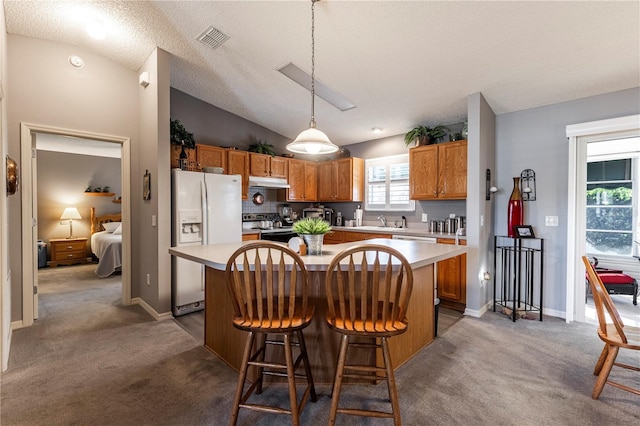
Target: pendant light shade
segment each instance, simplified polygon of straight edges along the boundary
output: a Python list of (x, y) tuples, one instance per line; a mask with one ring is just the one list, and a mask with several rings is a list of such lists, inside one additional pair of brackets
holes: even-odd
[(311, 92), (311, 118), (310, 127), (299, 134), (294, 141), (287, 145), (286, 149), (294, 153), (309, 154), (325, 154), (338, 151), (338, 147), (330, 141), (326, 134), (316, 128), (314, 108), (315, 94), (315, 40), (314, 36), (315, 26), (315, 2), (320, 0), (311, 0), (312, 22), (311, 31), (312, 47), (311, 45), (312, 55)]

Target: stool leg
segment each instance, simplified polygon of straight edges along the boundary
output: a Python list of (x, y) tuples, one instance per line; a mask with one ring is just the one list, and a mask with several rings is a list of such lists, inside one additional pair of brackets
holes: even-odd
[(401, 426), (401, 422), (399, 405), (393, 369), (391, 361), (387, 337), (382, 337), (382, 347), (385, 366), (386, 372), (388, 389), (392, 408), (394, 421), (394, 425)]
[(293, 426), (299, 426), (299, 415), (297, 397), (295, 382), (295, 369), (293, 359), (291, 344), (291, 333), (284, 333), (284, 346), (287, 371), (287, 376), (290, 400), (290, 408)]
[(243, 392), (244, 384), (247, 375), (248, 367), (248, 363), (255, 338), (254, 332), (250, 332), (247, 337), (244, 351), (237, 385), (231, 418), (229, 422), (230, 426), (236, 426), (239, 411), (239, 407)]
[(297, 333), (298, 340), (302, 354), (304, 367), (307, 380), (308, 386), (310, 386), (310, 398), (312, 402), (317, 402), (317, 397), (315, 389), (311, 370), (306, 345), (303, 333), (300, 329)]
[(349, 336), (343, 333), (341, 340), (337, 366), (332, 393), (332, 399), (329, 423), (330, 426), (335, 425), (336, 418), (341, 388), (346, 360), (347, 349), (349, 342)]
[[(264, 362), (266, 353), (266, 341), (268, 337), (268, 333), (260, 333), (259, 335), (260, 339), (258, 343), (259, 350), (261, 350), (261, 355), (258, 361)], [(261, 394), (263, 389), (262, 388), (263, 384), (264, 368), (262, 367), (258, 367), (258, 376), (257, 381), (258, 381), (256, 389), (256, 394)]]

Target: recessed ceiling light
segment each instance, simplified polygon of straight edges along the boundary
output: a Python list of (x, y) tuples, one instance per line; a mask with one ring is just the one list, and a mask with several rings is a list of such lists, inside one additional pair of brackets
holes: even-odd
[(375, 127), (371, 129), (373, 133), (380, 134), (378, 133), (382, 133), (382, 129), (377, 127)]
[(70, 56), (69, 55), (68, 61), (73, 67), (77, 68), (81, 68), (84, 66), (84, 62), (82, 58), (78, 56), (74, 55)]
[(103, 23), (97, 20), (90, 20), (86, 25), (86, 30), (89, 35), (93, 38), (99, 40), (103, 40), (106, 36), (106, 31), (105, 27)]

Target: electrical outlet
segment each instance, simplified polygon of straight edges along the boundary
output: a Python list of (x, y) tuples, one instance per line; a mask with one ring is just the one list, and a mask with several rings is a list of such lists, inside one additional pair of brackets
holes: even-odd
[(545, 216), (545, 226), (556, 227), (558, 226), (558, 216)]
[(150, 285), (150, 274), (146, 274), (146, 283), (149, 287)]
[(428, 222), (428, 217), (427, 213), (422, 213), (421, 221), (424, 222)]

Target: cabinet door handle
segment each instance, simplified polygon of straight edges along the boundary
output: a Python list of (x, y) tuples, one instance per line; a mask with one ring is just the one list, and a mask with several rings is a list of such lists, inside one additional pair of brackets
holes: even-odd
[(70, 245), (66, 247), (68, 248), (66, 249), (70, 250), (74, 247)]
[(71, 254), (68, 254), (67, 257), (69, 258), (71, 258), (75, 255)]

